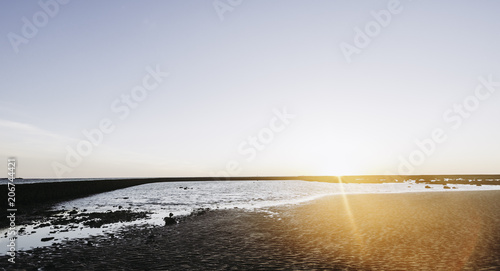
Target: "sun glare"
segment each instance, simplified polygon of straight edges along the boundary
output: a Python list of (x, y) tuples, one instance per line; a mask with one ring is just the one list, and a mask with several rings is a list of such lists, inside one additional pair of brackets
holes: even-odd
[(359, 168), (341, 155), (329, 154), (324, 156), (317, 159), (317, 165), (316, 174), (322, 176), (334, 176), (341, 175), (339, 176), (351, 175), (355, 175), (359, 174)]

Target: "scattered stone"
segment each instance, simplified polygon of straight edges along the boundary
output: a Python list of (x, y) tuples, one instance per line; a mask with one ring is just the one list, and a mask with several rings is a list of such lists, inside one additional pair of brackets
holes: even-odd
[(51, 240), (55, 238), (53, 237), (43, 237), (45, 238), (41, 238), (42, 243), (43, 242), (46, 242)]
[(177, 222), (173, 217), (173, 213), (171, 213), (170, 212), (169, 217), (165, 217), (164, 219), (165, 223), (165, 226), (169, 225), (173, 225), (177, 224)]

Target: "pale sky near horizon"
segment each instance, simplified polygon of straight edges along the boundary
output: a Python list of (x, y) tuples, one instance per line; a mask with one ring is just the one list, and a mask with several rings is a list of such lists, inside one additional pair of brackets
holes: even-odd
[[(403, 167), (403, 173), (423, 174), (500, 173), (500, 124), (500, 85), (488, 90), (478, 78), (483, 78), (494, 86), (500, 83), (500, 3), (493, 1), (329, 1), (282, 0), (278, 1), (248, 0), (189, 1), (72, 1), (66, 4), (49, 5), (50, 17), (37, 1), (0, 1), (0, 149), (0, 177), (7, 177), (7, 157), (17, 157), (20, 177), (124, 177), (147, 176), (216, 176), (228, 167), (240, 169), (234, 175), (333, 175), (398, 173)], [(102, 119), (111, 119), (114, 129), (73, 167), (67, 162), (68, 148), (76, 151), (78, 143), (86, 139), (81, 131), (97, 129)], [(128, 95), (147, 78), (148, 84), (156, 84), (150, 69), (167, 73), (125, 117), (121, 95)], [(355, 39), (359, 33), (358, 29), (371, 40), (347, 61), (341, 45), (356, 46)], [(418, 148), (416, 141), (429, 142), (435, 128), (441, 130), (445, 137), (427, 152)], [(388, 8), (391, 3), (399, 8), (384, 27), (372, 15)], [(284, 110), (294, 116), (284, 121), (276, 117), (276, 112)], [(366, 26), (379, 24), (379, 31), (368, 37)], [(214, 3), (231, 8), (221, 15), (215, 10)], [(459, 113), (455, 105), (464, 103), (465, 112)], [(55, 164), (70, 170), (55, 172)], [(248, 137), (257, 137), (258, 148)]]

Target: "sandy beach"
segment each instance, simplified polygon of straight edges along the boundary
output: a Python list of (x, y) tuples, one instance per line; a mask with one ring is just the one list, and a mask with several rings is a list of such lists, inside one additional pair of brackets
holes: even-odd
[[(338, 270), (499, 270), (500, 261), (500, 191), (480, 191), (472, 192), (337, 195), (326, 197), (307, 203), (269, 208), (267, 212), (235, 210), (222, 210), (210, 211), (184, 218), (179, 224), (171, 226), (135, 226), (124, 229), (118, 233), (70, 241), (21, 253), (14, 267), (20, 270), (233, 270), (308, 270), (315, 269)], [(7, 259), (0, 259), (3, 264)]]

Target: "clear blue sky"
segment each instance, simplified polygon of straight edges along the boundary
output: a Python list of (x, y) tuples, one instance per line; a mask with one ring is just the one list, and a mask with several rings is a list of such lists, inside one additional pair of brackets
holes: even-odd
[[(74, 1), (50, 6), (53, 18), (35, 1), (1, 1), (0, 6), (0, 138), (0, 159), (5, 161), (0, 174), (6, 176), (6, 157), (13, 156), (18, 158), (18, 174), (22, 177), (56, 177), (55, 164), (69, 167), (60, 177), (154, 176), (209, 176), (236, 164), (239, 169), (236, 175), (317, 175), (397, 173), (403, 159), (409, 160), (412, 153), (420, 149), (414, 141), (429, 138), (435, 129), (442, 129), (447, 139), (437, 144), (423, 162), (413, 163), (411, 173), (500, 173), (500, 124), (500, 91), (492, 92), (463, 117), (454, 111), (454, 105), (472, 101), (481, 76), (500, 83), (500, 3), (496, 1), (399, 1), (397, 14), (393, 12), (390, 22), (371, 37), (369, 44), (346, 60), (341, 44), (355, 46), (356, 28), (364, 32), (367, 25), (376, 21), (371, 11), (387, 10), (391, 1), (274, 1), (252, 0), (215, 2), (222, 14), (218, 14), (213, 1)], [(169, 73), (126, 117), (111, 108), (113, 103), (131, 92), (148, 74), (147, 67)], [(67, 165), (68, 148), (76, 149), (78, 143), (85, 138), (81, 130), (98, 128), (101, 119), (111, 119), (114, 129), (75, 166)], [(294, 116), (277, 131), (272, 132), (273, 139), (257, 148), (250, 144), (249, 137), (268, 133), (276, 111), (284, 109)], [(38, 20), (37, 33), (31, 36), (25, 24)]]

